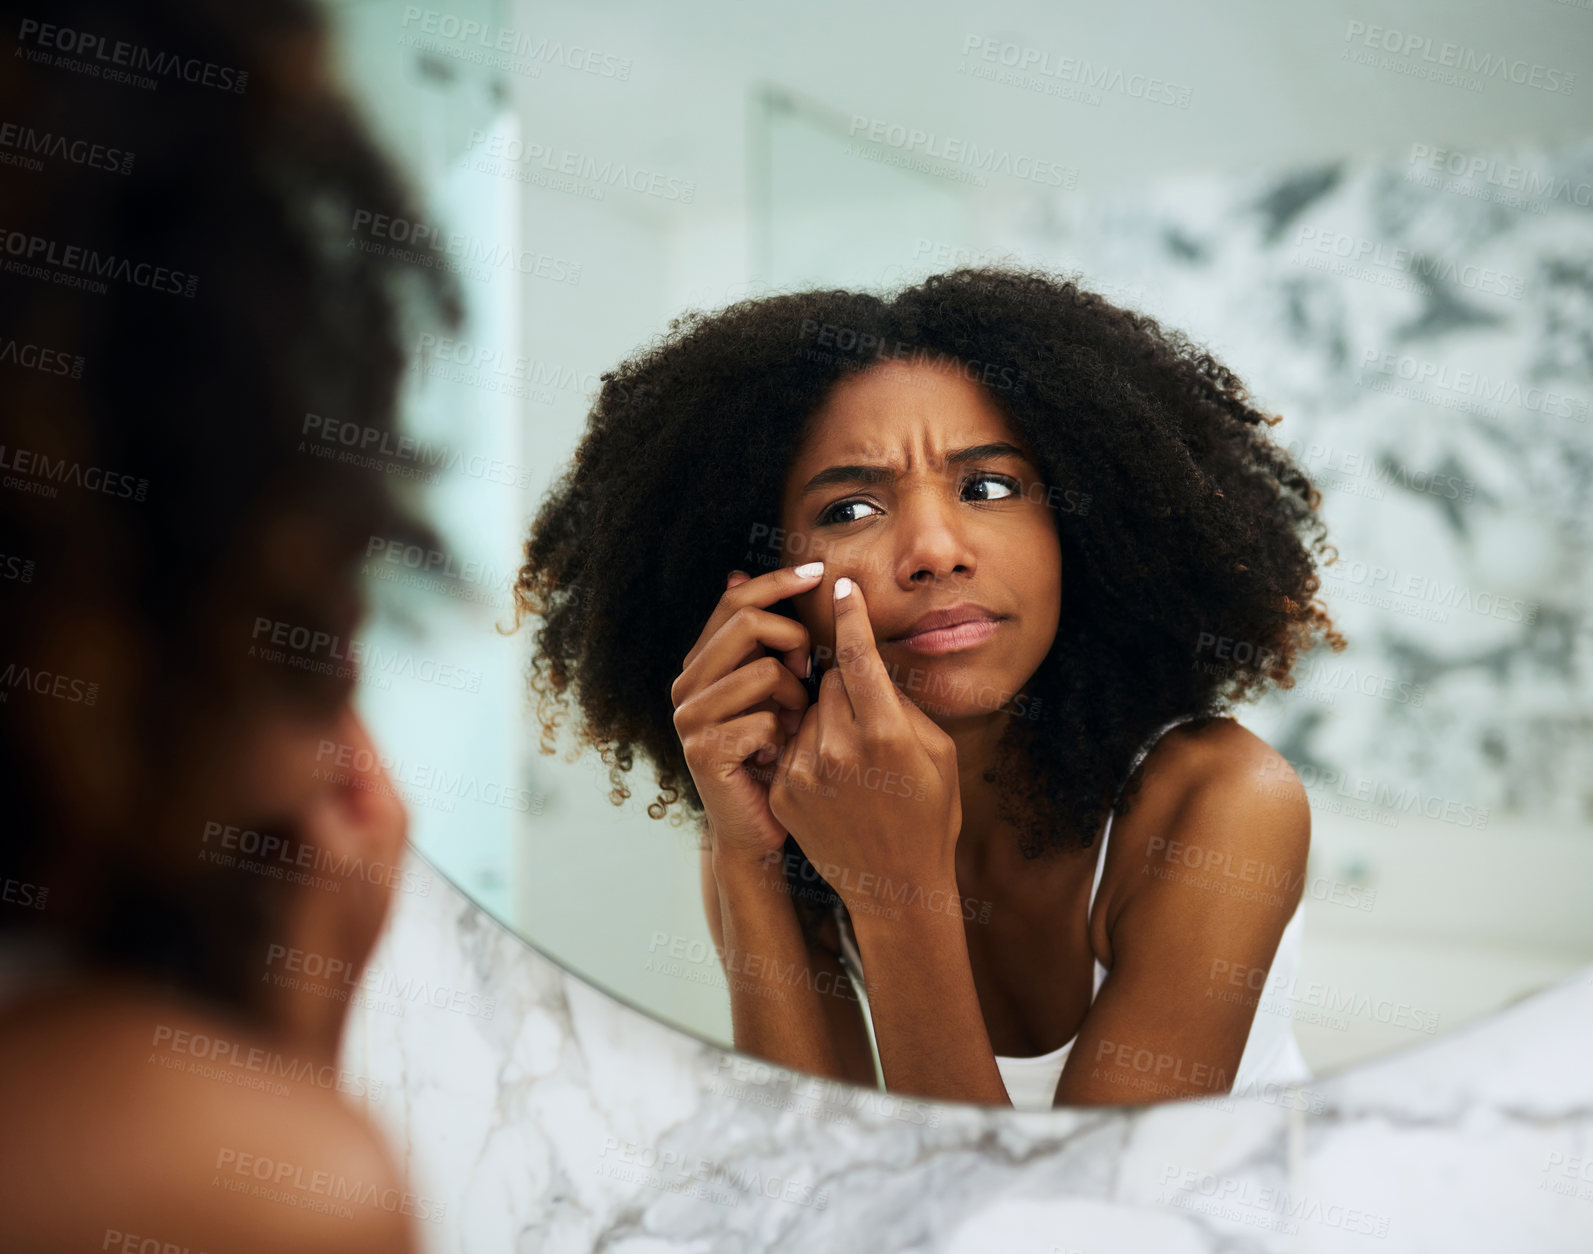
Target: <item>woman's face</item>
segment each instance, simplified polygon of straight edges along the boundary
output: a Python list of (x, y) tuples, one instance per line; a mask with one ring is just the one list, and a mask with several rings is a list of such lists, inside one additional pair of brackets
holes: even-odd
[[(861, 585), (881, 658), (898, 686), (941, 726), (998, 713), (1020, 694), (1052, 647), (1061, 611), (1060, 541), (1045, 482), (1028, 446), (980, 387), (952, 367), (890, 362), (843, 380), (815, 416), (787, 471), (782, 493), (783, 565), (825, 560), (822, 584), (790, 601), (796, 616), (810, 631), (823, 669), (834, 662), (833, 583), (844, 574)], [(955, 618), (994, 617), (994, 622), (904, 640), (924, 614), (956, 610)]]

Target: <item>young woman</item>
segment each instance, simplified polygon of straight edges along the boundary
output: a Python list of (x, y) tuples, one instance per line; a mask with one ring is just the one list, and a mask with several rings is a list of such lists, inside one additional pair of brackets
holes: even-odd
[(1306, 795), (1285, 761), (1225, 712), (1269, 683), (1287, 685), (1295, 657), (1318, 637), (1344, 647), (1315, 596), (1323, 537), (1313, 488), (1267, 435), (1239, 380), (1181, 336), (1045, 273), (983, 267), (937, 276), (890, 298), (831, 290), (780, 296), (677, 319), (668, 338), (607, 375), (574, 466), (535, 520), (518, 586), (523, 611), (543, 615), (534, 679), (550, 731), (573, 688), (589, 741), (603, 748), (619, 798), (637, 747), (658, 766), (657, 817), (679, 798), (702, 820), (704, 906), (728, 975), (736, 1047), (794, 1067), (917, 1095), (1021, 1106), (1144, 1102), (1308, 1078), (1279, 992), (1297, 962), (1310, 822)]
[[(46, 7), (0, 3), (6, 127), (31, 160), (0, 164), (7, 265), (0, 284), (0, 794), (0, 1172), (5, 1250), (408, 1251), (424, 1209), (358, 1102), (370, 1087), (337, 1067), (338, 1038), (404, 858), (405, 814), (351, 705), (352, 675), (327, 661), (360, 621), (359, 562), (372, 535), (427, 536), (392, 500), (384, 475), (315, 457), (306, 440), (306, 414), (332, 415), (379, 438), (390, 432), (405, 353), (397, 276), (338, 237), (355, 208), (414, 219), (415, 210), (332, 81), (320, 10), (306, 0), (58, 1)], [(414, 286), (457, 320), (453, 293), (422, 273)], [(160, 78), (153, 88), (126, 79), (142, 58)]]

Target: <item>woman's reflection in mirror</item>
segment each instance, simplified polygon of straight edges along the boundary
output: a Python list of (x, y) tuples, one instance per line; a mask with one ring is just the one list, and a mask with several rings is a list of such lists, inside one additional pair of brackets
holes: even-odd
[(683, 813), (701, 826), (704, 909), (728, 976), (735, 1047), (790, 1067), (922, 1097), (1016, 1105), (1136, 1104), (1309, 1079), (1283, 998), (1299, 961), (1310, 816), (1305, 792), (1286, 760), (1231, 716), (1236, 705), (1289, 680), (1296, 658), (1317, 643), (1345, 647), (1316, 595), (1327, 546), (1316, 493), (1233, 373), (1183, 335), (1037, 268), (960, 268), (889, 296), (829, 289), (774, 296), (677, 318), (666, 336), (606, 374), (573, 466), (534, 520), (517, 589), (521, 613), (540, 615), (532, 682), (548, 729), (574, 699), (584, 737), (616, 754), (616, 799), (639, 753), (657, 772), (653, 817)]

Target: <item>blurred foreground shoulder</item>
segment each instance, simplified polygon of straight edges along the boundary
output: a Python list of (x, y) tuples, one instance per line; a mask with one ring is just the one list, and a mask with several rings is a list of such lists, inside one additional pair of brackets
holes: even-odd
[(0, 1179), (6, 1180), (8, 1251), (99, 1249), (144, 1248), (142, 1243), (241, 1254), (289, 1249), (314, 1254), (410, 1254), (417, 1249), (412, 1222), (442, 1213), (436, 1204), (413, 1194), (375, 1126), (340, 1095), (336, 1064), (287, 1056), (273, 1043), (177, 1001), (113, 995), (91, 1005), (81, 996), (31, 1004), (0, 1031), (0, 1096), (9, 1114), (0, 1137)]

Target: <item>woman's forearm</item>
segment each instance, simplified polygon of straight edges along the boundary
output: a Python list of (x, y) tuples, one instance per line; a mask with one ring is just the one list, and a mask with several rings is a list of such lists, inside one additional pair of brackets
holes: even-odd
[(734, 1046), (740, 1050), (797, 1070), (842, 1079), (840, 1058), (831, 1034), (809, 960), (809, 950), (778, 863), (714, 853), (712, 864), (719, 893), (724, 948), (721, 957), (729, 983)]
[(868, 911), (853, 911), (854, 929), (862, 958), (874, 1031), (887, 1090), (927, 1098), (1012, 1105), (995, 1060), (974, 983), (962, 918), (942, 912), (910, 907), (897, 917), (885, 918)]

